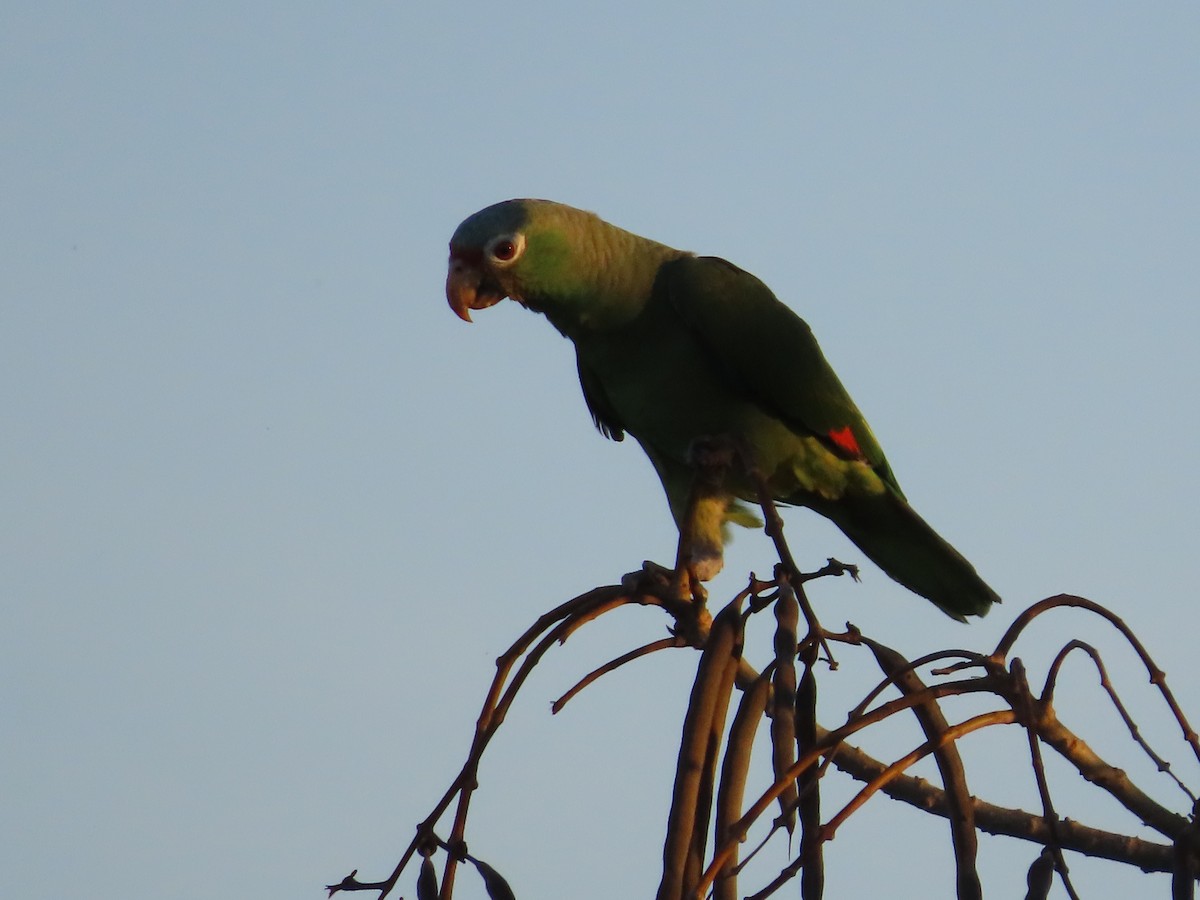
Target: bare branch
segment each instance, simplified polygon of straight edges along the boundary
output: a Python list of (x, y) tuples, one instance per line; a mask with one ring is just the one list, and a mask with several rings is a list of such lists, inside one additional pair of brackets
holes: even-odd
[[(1047, 848), (1054, 862), (1054, 868), (1059, 874), (1071, 900), (1080, 900), (1069, 878), (1069, 868), (1063, 855), (1058, 836), (1058, 817), (1053, 805), (1039, 744), (1035, 731), (1030, 724), (1035, 717), (1034, 709), (1035, 703), (1030, 691), (1024, 667), (1019, 659), (1014, 658), (1010, 666), (1014, 688), (1013, 694), (1014, 708), (1024, 725), (1029, 746), (1032, 766), (1042, 805), (1042, 816), (1052, 840)], [(1049, 706), (1043, 697), (1042, 703)]]
[(1135, 786), (1125, 772), (1110, 765), (1095, 753), (1085, 742), (1059, 721), (1053, 709), (1045, 704), (1036, 704), (1034, 710), (1034, 718), (1031, 724), (1038, 736), (1070, 762), (1086, 780), (1104, 789), (1145, 824), (1173, 840), (1178, 840), (1184, 836), (1189, 825), (1188, 819), (1164, 808)]
[(689, 646), (688, 642), (681, 636), (676, 635), (649, 643), (626, 653), (595, 669), (578, 682), (550, 706), (552, 714), (558, 714), (571, 699), (586, 687), (604, 675), (634, 660), (663, 649), (678, 648)]
[(1142, 644), (1123, 619), (1099, 604), (1085, 598), (1067, 594), (1059, 594), (1036, 603), (1022, 613), (1004, 635), (993, 653), (993, 658), (997, 660), (1003, 659), (1026, 627), (1036, 618), (1049, 610), (1064, 607), (1075, 607), (1088, 610), (1110, 622), (1125, 638), (1140, 658), (1150, 677), (1150, 682), (1158, 687), (1179, 725), (1185, 739), (1191, 747), (1196, 758), (1200, 762), (1200, 737), (1187, 719), (1166, 682), (1165, 673), (1157, 665)]
[(1115, 690), (1098, 650), (1089, 644), (1079, 640), (1072, 640), (1065, 645), (1056, 656), (1048, 672), (1045, 686), (1042, 695), (1042, 702), (1051, 703), (1059, 671), (1065, 659), (1073, 650), (1078, 649), (1089, 655), (1099, 674), (1101, 687), (1105, 690), (1118, 712), (1134, 740), (1155, 764), (1159, 771), (1166, 773), (1194, 804), (1198, 798), (1173, 771), (1170, 764), (1153, 750), (1142, 736), (1139, 728)]
[[(1063, 848), (1090, 856), (1128, 864), (1149, 872), (1172, 872), (1172, 846), (1093, 828), (1068, 819), (1059, 822), (1058, 837)], [(1041, 816), (1019, 809), (1000, 806), (972, 797), (975, 821), (978, 828), (986, 833), (1029, 841), (1046, 846), (1052, 838)], [(886, 784), (881, 790), (891, 798), (936, 815), (948, 818), (950, 811), (945, 792), (921, 778), (902, 774)], [(833, 766), (859, 781), (870, 782), (885, 770), (888, 765), (844, 741), (833, 756)], [(822, 732), (822, 739), (830, 733)]]

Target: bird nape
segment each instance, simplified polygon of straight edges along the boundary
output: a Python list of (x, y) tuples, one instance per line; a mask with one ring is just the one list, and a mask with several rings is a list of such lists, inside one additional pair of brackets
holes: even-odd
[[(591, 213), (546, 200), (516, 199), (489, 206), (464, 220), (451, 238), (446, 293), (450, 306), (462, 319), (507, 297), (543, 315), (574, 344), (583, 396), (599, 431), (617, 441), (630, 433), (643, 448), (661, 479), (675, 521), (682, 527), (694, 476), (692, 454), (697, 442), (723, 436), (746, 448), (777, 502), (809, 507), (834, 522), (861, 551), (892, 578), (957, 619), (983, 614), (1000, 599), (959, 552), (943, 539), (910, 507), (871, 429), (823, 355), (808, 325), (755, 277), (721, 258), (696, 256), (617, 228)], [(720, 489), (690, 521), (691, 569), (704, 581), (720, 571), (728, 525), (758, 522), (746, 503), (757, 497), (754, 485), (733, 466)]]

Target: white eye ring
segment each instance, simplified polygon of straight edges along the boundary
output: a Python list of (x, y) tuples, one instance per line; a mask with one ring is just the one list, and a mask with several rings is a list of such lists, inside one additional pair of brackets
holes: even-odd
[(492, 264), (504, 267), (513, 263), (521, 256), (525, 246), (525, 240), (523, 235), (518, 233), (497, 236), (486, 245), (485, 252), (487, 257)]

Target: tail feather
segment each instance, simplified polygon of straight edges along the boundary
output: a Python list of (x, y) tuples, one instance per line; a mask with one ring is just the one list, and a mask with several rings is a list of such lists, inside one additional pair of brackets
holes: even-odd
[(894, 580), (931, 601), (950, 617), (966, 622), (966, 616), (984, 616), (1000, 598), (980, 577), (971, 563), (939, 535), (902, 499), (888, 492), (883, 495), (870, 497), (844, 497), (817, 510), (831, 519), (861, 551)]

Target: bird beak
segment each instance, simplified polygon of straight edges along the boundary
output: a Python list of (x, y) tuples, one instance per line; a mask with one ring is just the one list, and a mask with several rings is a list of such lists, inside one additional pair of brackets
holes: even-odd
[(446, 295), (450, 307), (458, 317), (467, 322), (471, 322), (470, 310), (483, 309), (494, 305), (504, 299), (506, 295), (496, 282), (485, 278), (480, 269), (466, 261), (451, 257), (446, 284)]

